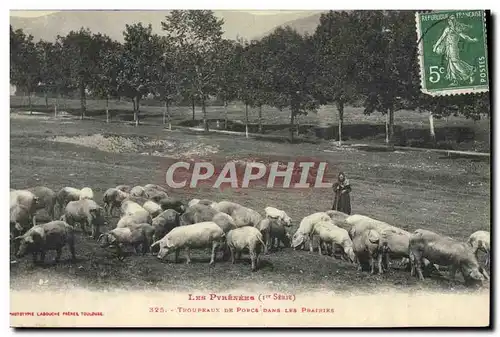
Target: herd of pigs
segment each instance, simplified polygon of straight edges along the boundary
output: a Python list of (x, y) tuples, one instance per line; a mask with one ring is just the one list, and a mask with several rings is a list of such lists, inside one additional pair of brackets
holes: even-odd
[[(101, 207), (95, 200), (92, 189), (65, 187), (56, 193), (49, 188), (41, 186), (27, 189), (10, 191), (10, 239), (16, 258), (21, 258), (31, 252), (35, 264), (44, 262), (47, 251), (56, 251), (56, 263), (60, 259), (63, 247), (68, 246), (71, 257), (75, 259), (75, 229), (77, 224), (83, 235), (87, 235), (101, 247), (111, 252), (119, 259), (123, 259), (127, 250), (133, 249), (136, 254), (154, 253), (159, 259), (164, 259), (173, 252), (177, 263), (181, 249), (185, 251), (186, 262), (191, 263), (190, 249), (211, 249), (210, 265), (214, 265), (217, 253), (222, 253), (223, 260), (231, 259), (232, 263), (244, 252), (250, 255), (252, 272), (258, 270), (260, 253), (268, 254), (277, 249), (288, 248), (313, 250), (313, 240), (317, 237), (319, 254), (326, 254), (356, 264), (359, 271), (384, 273), (396, 261), (421, 280), (432, 273), (440, 273), (440, 267), (448, 266), (452, 280), (459, 270), (467, 285), (481, 285), (490, 281), (486, 269), (490, 269), (490, 232), (478, 231), (471, 234), (466, 243), (425, 229), (418, 229), (412, 233), (378, 220), (359, 214), (349, 215), (332, 210), (310, 214), (303, 218), (294, 234), (289, 233), (292, 226), (292, 220), (285, 211), (272, 207), (265, 207), (263, 215), (257, 211), (234, 202), (193, 199), (187, 204), (177, 198), (169, 197), (164, 187), (153, 184), (142, 186), (122, 185), (108, 189), (104, 194)], [(102, 228), (108, 225), (106, 218), (118, 212), (121, 216), (115, 228), (101, 233)], [(37, 225), (36, 213), (43, 209), (48, 213), (52, 221)], [(478, 251), (485, 252), (486, 261), (479, 263)]]

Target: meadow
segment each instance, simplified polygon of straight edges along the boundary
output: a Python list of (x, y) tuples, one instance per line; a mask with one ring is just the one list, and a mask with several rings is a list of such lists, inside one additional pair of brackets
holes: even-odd
[[(161, 124), (161, 107), (144, 107), (144, 124), (139, 127), (115, 120), (122, 112), (113, 117), (115, 122), (106, 125), (99, 114), (97, 118), (81, 120), (75, 117), (55, 118), (48, 114), (29, 116), (13, 103), (10, 118), (10, 185), (17, 189), (43, 185), (56, 191), (65, 186), (92, 187), (99, 203), (105, 190), (120, 184), (143, 185), (150, 183), (164, 184), (165, 173), (170, 164), (179, 160), (208, 160), (221, 167), (230, 160), (256, 160), (268, 163), (274, 161), (324, 161), (328, 163), (325, 180), (332, 181), (342, 169), (351, 181), (353, 213), (364, 214), (410, 231), (420, 228), (426, 228), (463, 241), (476, 230), (490, 230), (490, 158), (455, 158), (432, 152), (388, 151), (366, 151), (350, 147), (336, 148), (328, 141), (296, 143), (276, 142), (219, 134), (202, 134), (182, 129), (167, 130)], [(454, 281), (435, 275), (422, 282), (395, 266), (387, 274), (377, 275), (357, 271), (354, 265), (316, 252), (283, 249), (261, 257), (260, 270), (251, 273), (248, 255), (243, 255), (244, 261), (233, 264), (219, 260), (213, 268), (208, 266), (209, 255), (207, 250), (192, 252), (193, 264), (173, 263), (170, 255), (168, 262), (159, 262), (155, 256), (128, 256), (121, 263), (109, 252), (99, 247), (96, 242), (77, 233), (77, 263), (70, 263), (68, 251), (63, 251), (62, 262), (53, 264), (53, 254), (48, 254), (46, 266), (33, 266), (29, 257), (19, 259), (10, 265), (11, 289), (38, 289), (43, 286), (61, 290), (82, 287), (100, 290), (120, 288), (136, 289), (225, 290), (244, 286), (251, 291), (254, 286), (294, 293), (325, 289), (341, 292), (369, 291), (394, 289), (448, 292), (466, 291), (460, 276)], [(264, 206), (273, 206), (284, 210), (292, 217), (295, 230), (303, 216), (330, 209), (333, 197), (329, 188), (309, 188), (301, 189), (271, 188), (258, 184), (247, 189), (213, 188), (207, 184), (195, 188), (169, 189), (169, 194), (187, 201), (193, 198), (234, 201), (263, 213)], [(361, 116), (358, 108), (350, 108), (346, 115), (346, 125), (378, 125), (383, 119), (381, 115)], [(335, 123), (335, 114), (328, 108), (304, 119), (303, 124)], [(407, 112), (408, 116), (403, 123), (402, 114), (396, 114), (396, 124), (416, 127), (420, 122), (425, 129), (424, 115)], [(172, 108), (176, 125), (190, 118), (190, 107)], [(266, 108), (266, 124), (286, 123)], [(231, 106), (230, 117), (231, 121), (244, 120), (240, 108)], [(450, 118), (445, 126), (468, 124), (473, 129), (474, 122)], [(220, 108), (209, 107), (210, 118), (221, 118)], [(124, 111), (129, 103), (113, 103), (113, 109)], [(102, 108), (101, 102), (89, 101), (89, 110)], [(108, 229), (113, 228), (119, 218), (110, 216)], [(483, 121), (476, 124), (479, 129), (486, 129)], [(435, 123), (437, 128), (446, 124), (443, 120)], [(46, 215), (40, 214), (40, 221), (48, 221)], [(255, 123), (255, 110), (250, 120)], [(196, 120), (201, 118), (197, 109)]]
[[(475, 121), (459, 116), (451, 116), (434, 120), (436, 140), (430, 138), (428, 112), (400, 110), (395, 113), (394, 145), (425, 148), (486, 152), (490, 152), (490, 119), (483, 114), (481, 120)], [(365, 116), (362, 107), (347, 106), (345, 110), (342, 137), (345, 144), (363, 143), (384, 144), (385, 138), (385, 116), (378, 112)], [(299, 116), (297, 120), (300, 127), (298, 142), (317, 142), (338, 140), (338, 111), (333, 105), (321, 106), (318, 111)], [(269, 139), (278, 137), (289, 138), (290, 113), (288, 109), (281, 110), (263, 105), (262, 111), (263, 139)], [(200, 106), (195, 106), (194, 119), (191, 105), (179, 106), (173, 105), (170, 109), (172, 126), (202, 127), (202, 112)], [(148, 99), (141, 101), (140, 122), (144, 125), (154, 125), (163, 126), (164, 103)], [(133, 104), (126, 100), (109, 100), (109, 111), (112, 123), (133, 121)], [(245, 132), (245, 106), (237, 102), (229, 104), (227, 109), (228, 123), (227, 130)], [(207, 118), (211, 129), (224, 129), (225, 112), (222, 105), (216, 102), (207, 107)], [(106, 100), (87, 99), (87, 114), (89, 118), (105, 121)], [(73, 116), (80, 116), (80, 99), (59, 99), (58, 111)], [(32, 97), (33, 111), (45, 114), (53, 114), (56, 100), (48, 97), (48, 109), (44, 97)], [(28, 107), (28, 98), (24, 96), (11, 96), (11, 111), (26, 111)], [(258, 109), (249, 107), (249, 132), (258, 133)]]

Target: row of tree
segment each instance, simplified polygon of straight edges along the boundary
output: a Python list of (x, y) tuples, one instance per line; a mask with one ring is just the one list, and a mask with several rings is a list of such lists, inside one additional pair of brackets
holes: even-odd
[(434, 97), (421, 94), (413, 11), (331, 11), (322, 15), (314, 35), (301, 35), (289, 27), (279, 28), (262, 39), (248, 42), (223, 39), (223, 20), (216, 18), (210, 10), (172, 10), (162, 23), (162, 35), (153, 33), (151, 25), (135, 24), (125, 26), (123, 43), (115, 42), (107, 36), (83, 28), (58, 37), (55, 42), (40, 41), (35, 43), (32, 37), (10, 27), (10, 82), (30, 94), (39, 89), (59, 97), (78, 90), (81, 101), (81, 118), (85, 116), (87, 94), (100, 98), (127, 97), (134, 103), (134, 120), (139, 124), (140, 101), (146, 95), (154, 95), (165, 103), (163, 122), (168, 123), (170, 105), (181, 100), (191, 100), (194, 109), (195, 104), (201, 105), (205, 129), (208, 130), (207, 113), (207, 101), (216, 98), (223, 102), (225, 109), (225, 123), (227, 127), (227, 107), (229, 102), (240, 101), (245, 105), (245, 118), (248, 126), (248, 107), (257, 107), (259, 112), (259, 130), (262, 131), (262, 107), (266, 105), (290, 110), (290, 133), (293, 141), (296, 117), (316, 110), (320, 105), (335, 104), (339, 112), (339, 141), (341, 141), (345, 105), (363, 100), (366, 115), (377, 111), (386, 115), (386, 141), (390, 143), (393, 135), (394, 113), (399, 109), (415, 109), (428, 112), (433, 137), (432, 118), (460, 114), (468, 118), (479, 119), (481, 114), (490, 112), (489, 94)]

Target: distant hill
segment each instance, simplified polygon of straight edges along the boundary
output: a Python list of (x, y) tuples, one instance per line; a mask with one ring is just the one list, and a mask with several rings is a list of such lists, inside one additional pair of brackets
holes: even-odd
[(271, 29), (256, 37), (258, 39), (259, 39), (271, 33), (278, 27), (283, 27), (288, 26), (294, 29), (302, 35), (306, 33), (313, 35), (315, 31), (317, 26), (319, 25), (321, 14), (325, 13), (327, 12), (317, 12), (317, 13), (304, 17), (288, 21), (281, 24)]
[[(125, 24), (140, 23), (147, 24), (151, 23), (155, 33), (162, 34), (161, 22), (170, 11), (164, 11), (100, 10), (95, 11), (62, 11), (39, 17), (24, 17), (10, 16), (10, 22), (14, 29), (22, 29), (27, 33), (33, 35), (36, 41), (40, 39), (54, 41), (57, 35), (65, 35), (72, 30), (77, 30), (82, 27), (88, 28), (93, 32), (99, 32), (119, 41), (123, 41), (123, 32)], [(319, 21), (318, 11), (282, 11), (276, 14), (257, 15), (246, 11), (217, 10), (213, 12), (218, 17), (224, 19), (224, 38), (235, 39), (239, 36), (246, 39), (260, 38), (277, 27), (286, 23), (291, 24), (305, 31), (313, 30)]]

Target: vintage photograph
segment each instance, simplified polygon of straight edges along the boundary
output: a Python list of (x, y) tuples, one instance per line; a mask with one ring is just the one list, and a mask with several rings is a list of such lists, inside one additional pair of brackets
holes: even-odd
[(10, 10), (10, 327), (27, 327), (484, 327), (490, 327), (491, 173), (491, 12), (483, 9), (471, 10), (130, 10)]

